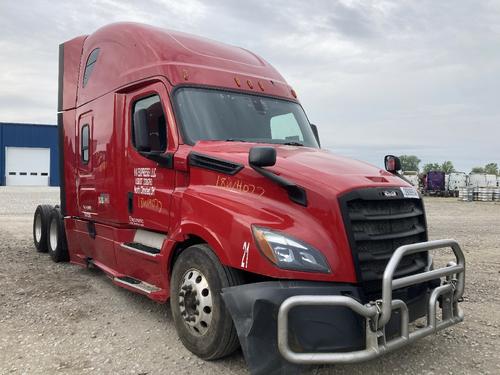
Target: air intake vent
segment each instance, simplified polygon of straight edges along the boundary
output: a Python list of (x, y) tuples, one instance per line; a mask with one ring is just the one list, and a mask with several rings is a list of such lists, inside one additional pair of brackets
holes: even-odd
[(242, 164), (235, 163), (228, 161), (219, 159), (209, 156), (192, 152), (189, 155), (189, 164), (195, 167), (202, 168), (230, 175), (233, 175), (237, 173), (243, 168)]
[[(354, 191), (341, 197), (340, 202), (344, 221), (359, 279), (368, 297), (378, 298), (381, 288), (381, 282), (385, 268), (394, 251), (402, 245), (427, 241), (427, 231), (423, 205), (421, 200), (405, 198), (399, 188), (373, 188)], [(405, 256), (396, 272), (396, 277), (407, 276), (424, 270), (427, 265), (427, 253), (419, 253)]]

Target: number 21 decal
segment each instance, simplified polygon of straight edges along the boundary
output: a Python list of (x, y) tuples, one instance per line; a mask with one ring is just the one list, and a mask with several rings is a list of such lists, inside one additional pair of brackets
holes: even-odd
[(249, 247), (250, 243), (245, 241), (243, 244), (243, 253), (241, 263), (241, 267), (243, 268), (247, 268), (248, 266)]

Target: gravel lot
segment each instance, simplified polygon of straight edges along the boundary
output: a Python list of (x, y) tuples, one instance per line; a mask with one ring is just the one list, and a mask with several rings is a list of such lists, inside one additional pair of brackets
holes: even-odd
[[(1, 188), (0, 193), (0, 307), (0, 374), (199, 374), (248, 374), (241, 351), (228, 358), (214, 362), (201, 361), (188, 352), (177, 339), (168, 305), (158, 305), (144, 297), (114, 286), (101, 271), (64, 264), (54, 264), (47, 255), (36, 253), (32, 242), (32, 215), (38, 203), (58, 203), (58, 189), (22, 188)], [(308, 374), (403, 374), (499, 374), (500, 368), (500, 204), (475, 202), (465, 203), (452, 199), (435, 198), (426, 200), (431, 238), (455, 238), (461, 243), (467, 258), (467, 284), (463, 306), (466, 316), (466, 322), (378, 360), (355, 366), (324, 366), (304, 371)]]

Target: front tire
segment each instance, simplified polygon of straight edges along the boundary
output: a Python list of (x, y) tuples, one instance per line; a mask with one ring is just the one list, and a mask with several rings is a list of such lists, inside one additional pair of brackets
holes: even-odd
[(241, 276), (237, 271), (222, 265), (212, 250), (206, 244), (198, 244), (190, 247), (181, 252), (174, 265), (170, 285), (170, 303), (175, 326), (180, 339), (186, 348), (199, 357), (205, 360), (212, 360), (224, 357), (234, 352), (239, 346), (237, 334), (231, 317), (222, 300), (221, 292), (223, 288), (241, 284)]
[(51, 212), (48, 226), (47, 245), (48, 250), (51, 257), (54, 262), (61, 262), (69, 260), (69, 255), (68, 253), (63, 218), (59, 208), (54, 208)]

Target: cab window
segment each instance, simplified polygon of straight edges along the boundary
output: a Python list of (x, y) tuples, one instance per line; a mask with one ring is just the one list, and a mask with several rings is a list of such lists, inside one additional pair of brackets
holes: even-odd
[(99, 53), (99, 48), (96, 48), (90, 53), (85, 67), (83, 79), (83, 87), (85, 87), (93, 71), (96, 64)]
[(89, 160), (89, 124), (84, 124), (81, 130), (81, 155), (82, 161), (84, 164), (88, 164)]
[(136, 101), (133, 106), (132, 117), (132, 145), (136, 148), (134, 129), (135, 129), (133, 122), (138, 112), (143, 111), (147, 119), (147, 120), (144, 126), (147, 126), (147, 132), (149, 141), (148, 143), (150, 147), (150, 152), (162, 152), (166, 151), (167, 145), (167, 135), (165, 115), (163, 109), (159, 95), (153, 95)]

